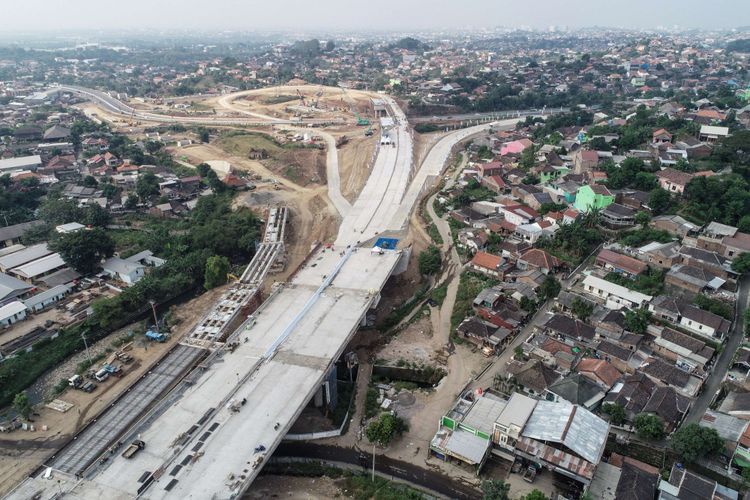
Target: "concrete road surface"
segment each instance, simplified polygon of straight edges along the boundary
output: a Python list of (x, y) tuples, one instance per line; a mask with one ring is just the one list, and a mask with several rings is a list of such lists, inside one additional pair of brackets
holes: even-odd
[(685, 420), (685, 424), (690, 423), (698, 423), (717, 393), (736, 351), (744, 339), (744, 314), (748, 304), (748, 293), (750, 289), (750, 281), (744, 276), (740, 281), (737, 302), (737, 310), (734, 324), (724, 349), (719, 355), (708, 378), (704, 384), (703, 390), (691, 407)]

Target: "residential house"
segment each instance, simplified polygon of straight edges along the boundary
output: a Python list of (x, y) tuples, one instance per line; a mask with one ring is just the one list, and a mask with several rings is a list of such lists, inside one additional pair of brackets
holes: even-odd
[(608, 271), (622, 274), (628, 277), (634, 277), (638, 276), (647, 270), (648, 266), (644, 263), (636, 259), (620, 253), (604, 248), (596, 255), (595, 265)]
[(712, 273), (696, 267), (682, 264), (679, 264), (672, 267), (665, 275), (665, 284), (693, 293), (699, 293), (705, 290), (710, 289), (717, 290), (726, 282)]
[(635, 369), (631, 364), (631, 358), (633, 358), (633, 350), (629, 349), (609, 340), (601, 340), (596, 346), (596, 353), (598, 357), (612, 364), (615, 368), (624, 373), (633, 373)]
[(731, 264), (727, 258), (716, 252), (713, 252), (699, 248), (682, 245), (679, 250), (682, 258), (682, 263), (688, 265), (699, 268), (709, 272), (714, 275), (724, 279), (728, 278), (728, 273), (731, 272)]
[(603, 209), (614, 202), (614, 196), (604, 185), (595, 184), (593, 185), (585, 185), (580, 187), (576, 194), (574, 205), (576, 209), (582, 212), (587, 212), (593, 209)]
[(599, 160), (599, 156), (596, 151), (585, 150), (579, 149), (573, 153), (572, 157), (573, 161), (574, 173), (579, 174), (594, 170), (598, 166)]
[(707, 143), (712, 144), (720, 140), (729, 136), (730, 132), (728, 127), (717, 126), (707, 125), (702, 125), (698, 137), (699, 140)]
[(652, 329), (658, 334), (654, 336), (651, 346), (654, 351), (664, 358), (675, 362), (675, 366), (691, 371), (697, 368), (703, 369), (714, 356), (715, 350), (704, 342), (693, 337), (675, 330), (668, 327)]
[(19, 321), (26, 319), (27, 307), (20, 301), (13, 301), (0, 307), (0, 326), (7, 327)]
[(111, 257), (103, 262), (102, 265), (103, 273), (128, 285), (133, 285), (145, 275), (145, 266), (139, 263), (117, 257)]
[(665, 429), (669, 432), (676, 430), (682, 422), (690, 407), (691, 401), (689, 398), (682, 395), (674, 388), (669, 386), (663, 387), (656, 387), (650, 399), (643, 409), (643, 413), (655, 414), (661, 418), (665, 425)]
[(682, 261), (682, 257), (678, 250), (680, 243), (676, 241), (666, 243), (653, 242), (638, 248), (638, 255), (640, 259), (648, 263), (649, 265), (663, 269), (669, 269), (674, 265)]
[(538, 401), (516, 444), (515, 451), (516, 455), (562, 474), (586, 485), (593, 479), (596, 468), (601, 460), (609, 432), (609, 424), (586, 409), (563, 401), (557, 403), (548, 401)]
[(588, 378), (596, 383), (605, 390), (609, 390), (622, 378), (623, 374), (610, 363), (602, 359), (590, 358), (583, 358), (575, 368), (578, 373)]
[(654, 297), (637, 292), (595, 276), (591, 275), (584, 278), (583, 285), (584, 291), (605, 301), (605, 306), (610, 309), (633, 308), (643, 307)]
[(510, 339), (512, 332), (505, 328), (499, 328), (492, 324), (477, 317), (471, 317), (463, 320), (459, 325), (456, 330), (459, 335), (484, 349), (487, 354), (497, 353), (502, 352), (505, 346)]
[(714, 480), (710, 479), (687, 470), (680, 463), (673, 463), (668, 481), (660, 480), (658, 488), (659, 492), (658, 500), (691, 499), (728, 500), (735, 500), (740, 497), (737, 491), (721, 485)]
[(545, 365), (539, 359), (532, 359), (524, 363), (516, 361), (512, 361), (508, 364), (507, 371), (508, 382), (506, 386), (512, 389), (506, 392), (519, 391), (535, 398), (542, 398), (547, 392), (548, 387), (556, 381), (559, 377), (558, 373)]
[(694, 177), (692, 174), (674, 169), (670, 167), (667, 167), (655, 173), (661, 188), (671, 193), (675, 193), (682, 194), (686, 186)]
[(700, 228), (700, 227), (688, 221), (682, 217), (677, 215), (664, 215), (662, 216), (657, 216), (652, 218), (650, 225), (656, 229), (666, 231), (675, 236), (683, 238), (689, 234), (696, 233)]
[(43, 223), (42, 221), (33, 221), (2, 227), (0, 229), (0, 248), (5, 247), (10, 247), (19, 243), (20, 243), (22, 237), (25, 232)]
[(560, 260), (541, 249), (533, 248), (524, 252), (519, 259), (516, 264), (519, 269), (524, 270), (531, 268), (537, 269), (545, 274), (556, 273), (565, 264)]
[(532, 208), (516, 204), (518, 205), (507, 205), (499, 207), (499, 212), (505, 219), (507, 221), (517, 226), (524, 224), (528, 224), (533, 222), (539, 218), (539, 214)]
[(601, 224), (612, 229), (621, 229), (631, 227), (635, 225), (635, 216), (637, 212), (633, 209), (617, 203), (611, 203), (601, 211)]
[[(537, 400), (517, 392), (513, 392), (510, 397), (507, 404), (495, 421), (493, 425), (492, 442), (500, 448), (501, 456), (510, 460), (515, 460), (514, 454), (516, 444), (521, 437), (521, 434), (533, 412), (537, 404)], [(510, 451), (510, 455), (506, 454)]]
[(505, 279), (505, 274), (512, 269), (512, 264), (510, 264), (507, 258), (488, 253), (486, 252), (478, 251), (474, 256), (470, 262), (469, 267), (473, 270), (491, 277), (501, 280)]
[(595, 338), (595, 327), (581, 321), (562, 314), (553, 314), (543, 325), (544, 331), (548, 334), (562, 339), (566, 339), (571, 343), (582, 342), (587, 343), (592, 342)]
[(30, 284), (3, 273), (0, 273), (0, 304), (4, 304), (11, 301), (26, 297), (33, 288)]
[(545, 399), (549, 401), (559, 402), (563, 400), (590, 410), (596, 409), (601, 403), (605, 396), (605, 391), (596, 383), (582, 374), (578, 373), (572, 373), (554, 383), (549, 386)]
[(665, 128), (661, 128), (656, 130), (652, 134), (652, 143), (672, 143), (672, 136)]
[(49, 306), (63, 300), (66, 295), (72, 290), (72, 286), (68, 285), (59, 285), (47, 290), (36, 294), (23, 301), (29, 312), (35, 313), (43, 310)]

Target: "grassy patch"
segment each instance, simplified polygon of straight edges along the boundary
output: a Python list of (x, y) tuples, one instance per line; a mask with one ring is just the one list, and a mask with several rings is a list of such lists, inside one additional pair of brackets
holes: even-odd
[(378, 402), (379, 392), (376, 388), (368, 387), (365, 399), (365, 406), (364, 413), (366, 418), (371, 418), (377, 415), (380, 410), (380, 406)]
[(447, 282), (433, 289), (431, 296), (432, 300), (436, 302), (440, 307), (445, 299), (447, 295), (447, 290), (448, 286)]
[(385, 318), (380, 326), (380, 330), (384, 332), (388, 331), (399, 323), (412, 312), (415, 307), (427, 296), (428, 287), (427, 283), (418, 289), (415, 295), (395, 309)]
[(461, 275), (455, 303), (451, 316), (451, 335), (454, 337), (453, 333), (457, 327), (472, 310), (473, 301), (479, 292), (485, 288), (495, 285), (498, 281), (477, 273), (470, 272), (466, 272)]
[(216, 143), (217, 146), (231, 154), (247, 157), (252, 149), (263, 149), (272, 155), (281, 151), (283, 147), (271, 137), (267, 135), (258, 133), (242, 133), (236, 134), (230, 133), (221, 137)]
[(262, 103), (268, 105), (272, 105), (295, 101), (298, 99), (298, 96), (290, 95), (277, 95), (279, 96), (268, 97), (261, 99)]
[(434, 223), (430, 223), (427, 231), (430, 237), (436, 245), (443, 245), (444, 241), (438, 229)]
[(606, 280), (636, 291), (650, 295), (658, 295), (663, 290), (664, 284), (664, 280), (666, 271), (662, 269), (654, 269), (650, 268), (634, 279), (628, 278), (619, 273), (613, 272), (608, 273), (605, 277)]

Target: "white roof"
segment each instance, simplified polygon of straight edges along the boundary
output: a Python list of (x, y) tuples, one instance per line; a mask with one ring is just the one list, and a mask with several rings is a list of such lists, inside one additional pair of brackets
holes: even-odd
[(498, 417), (496, 421), (497, 424), (506, 426), (514, 425), (523, 428), (531, 415), (538, 401), (520, 393), (514, 392), (508, 402), (504, 409)]
[(23, 169), (30, 167), (41, 166), (42, 162), (40, 155), (31, 155), (33, 156), (28, 156), (11, 158), (0, 160), (0, 171), (5, 170)]
[(727, 127), (703, 125), (700, 130), (700, 134), (720, 136), (729, 136), (729, 128)]
[(139, 263), (122, 259), (118, 257), (111, 257), (102, 264), (102, 268), (107, 272), (121, 274), (129, 274), (134, 271), (146, 267)]
[(455, 455), (462, 457), (468, 462), (475, 464), (480, 464), (487, 451), (490, 441), (474, 434), (474, 433), (459, 429), (451, 433), (445, 444), (446, 449)]
[(46, 243), (41, 243), (10, 254), (0, 258), (0, 269), (11, 269), (13, 268), (43, 257), (52, 253)]
[(68, 223), (56, 226), (56, 231), (59, 233), (65, 233), (74, 232), (85, 228), (84, 225), (76, 222)]
[(26, 305), (19, 301), (15, 301), (9, 303), (4, 306), (0, 307), (0, 319), (5, 319), (15, 315), (27, 309)]
[(649, 301), (654, 297), (638, 292), (634, 291), (622, 286), (597, 277), (589, 274), (583, 281), (584, 286), (589, 285), (593, 287), (629, 301), (636, 304), (640, 304), (645, 301)]
[(26, 306), (31, 308), (48, 300), (57, 296), (67, 294), (73, 288), (68, 285), (59, 285), (43, 292), (37, 294), (23, 301)]
[(33, 261), (18, 267), (14, 268), (11, 272), (25, 278), (33, 278), (64, 266), (66, 264), (60, 255), (61, 254), (55, 253)]

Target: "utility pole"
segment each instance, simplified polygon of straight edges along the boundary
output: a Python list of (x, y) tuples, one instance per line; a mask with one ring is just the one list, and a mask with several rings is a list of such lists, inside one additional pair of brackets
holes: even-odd
[(372, 464), (372, 481), (374, 484), (375, 480), (375, 455), (376, 445), (377, 444), (373, 443), (373, 447)]
[(91, 364), (91, 359), (87, 343), (85, 335), (86, 332), (85, 331), (81, 333), (82, 340), (84, 341), (88, 363)]
[(159, 329), (159, 328), (157, 316), (155, 306), (155, 301), (153, 300), (149, 300), (152, 309), (154, 320), (154, 324), (157, 331), (158, 333)]

